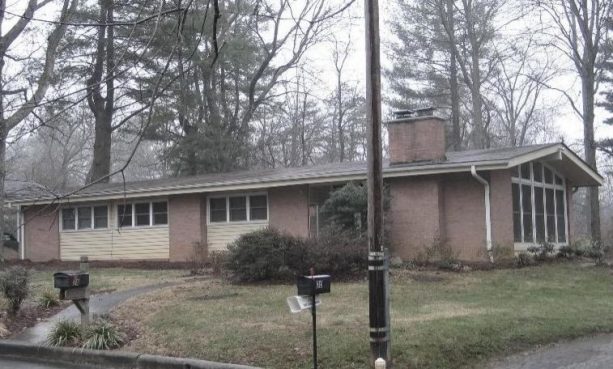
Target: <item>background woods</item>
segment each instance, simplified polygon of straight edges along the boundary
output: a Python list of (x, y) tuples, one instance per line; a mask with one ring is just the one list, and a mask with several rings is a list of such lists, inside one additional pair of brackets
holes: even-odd
[[(249, 168), (298, 166), (365, 159), (362, 2), (354, 0), (177, 0), (165, 1), (89, 0), (83, 1), (33, 0), (0, 4), (0, 177), (21, 183), (36, 182), (52, 192), (97, 181), (114, 181), (219, 172)], [(384, 106), (387, 112), (427, 105), (439, 106), (448, 117), (448, 150), (458, 150), (514, 146), (563, 140), (584, 155), (588, 163), (607, 175), (612, 143), (596, 129), (611, 107), (611, 45), (609, 41), (611, 0), (395, 0), (384, 6), (382, 27), (384, 58)], [(598, 238), (600, 233), (599, 215), (609, 216), (611, 212), (607, 185), (604, 196), (594, 189), (575, 197), (581, 202), (578, 225)]]

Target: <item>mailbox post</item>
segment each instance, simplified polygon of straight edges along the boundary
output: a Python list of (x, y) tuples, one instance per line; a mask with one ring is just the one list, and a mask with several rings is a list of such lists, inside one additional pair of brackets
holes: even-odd
[[(298, 296), (295, 296), (288, 298), (288, 303), (292, 312), (298, 312), (306, 308), (310, 308), (312, 317), (313, 360), (313, 368), (317, 369), (317, 326), (316, 307), (318, 302), (317, 297), (320, 294), (330, 292), (331, 279), (330, 275), (314, 275), (313, 270), (311, 276), (301, 276), (297, 277), (297, 284)], [(305, 298), (309, 298), (311, 303), (307, 305), (304, 303)]]
[(81, 313), (81, 324), (84, 329), (89, 323), (89, 271), (88, 273), (89, 266), (87, 257), (81, 257), (80, 271), (64, 271), (54, 273), (54, 287), (60, 289), (60, 300), (72, 300), (75, 305)]

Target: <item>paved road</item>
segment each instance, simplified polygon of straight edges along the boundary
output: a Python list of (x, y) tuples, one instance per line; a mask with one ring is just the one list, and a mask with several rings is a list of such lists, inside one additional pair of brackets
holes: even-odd
[(486, 368), (491, 369), (609, 369), (613, 368), (613, 335), (608, 334), (591, 337), (588, 337), (544, 347), (537, 350), (511, 356), (504, 359), (493, 362)]
[(51, 364), (36, 363), (5, 359), (0, 358), (0, 369), (87, 369), (86, 367), (80, 366), (59, 366)]
[[(162, 284), (139, 287), (123, 291), (96, 295), (91, 296), (90, 301), (90, 313), (99, 315), (109, 313), (111, 309), (132, 297), (155, 290), (160, 288), (174, 285), (174, 283), (166, 283)], [(25, 330), (11, 339), (18, 341), (22, 341), (35, 344), (44, 344), (49, 333), (55, 323), (61, 320), (80, 320), (80, 314), (77, 308), (72, 304), (71, 306), (63, 310), (49, 319)]]

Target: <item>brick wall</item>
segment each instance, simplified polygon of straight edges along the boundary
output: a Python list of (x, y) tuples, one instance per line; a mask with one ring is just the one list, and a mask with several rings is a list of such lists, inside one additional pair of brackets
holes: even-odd
[(442, 119), (435, 117), (428, 117), (424, 118), (411, 118), (398, 120), (388, 123), (388, 129), (390, 161), (393, 164), (424, 160), (440, 160), (445, 158), (446, 142), (445, 125)]
[(508, 247), (512, 248), (514, 244), (513, 225), (513, 213), (511, 179), (511, 170), (490, 171), (491, 205), (492, 233), (493, 246)]
[(308, 237), (309, 232), (308, 205), (308, 185), (300, 185), (294, 186), (274, 188), (269, 189), (268, 193), (269, 209), (269, 226), (289, 233), (295, 236), (304, 237)]
[(442, 204), (440, 203), (441, 195), (440, 181), (438, 177), (421, 177), (417, 178), (404, 178), (392, 179), (388, 181), (390, 190), (390, 208), (387, 214), (386, 225), (388, 232), (389, 241), (393, 255), (406, 259), (415, 258), (419, 253), (424, 251), (424, 247), (430, 247), (436, 239), (445, 237), (444, 230), (441, 226)]
[(169, 228), (170, 261), (174, 261), (181, 262), (189, 260), (193, 253), (194, 244), (198, 242), (204, 242), (206, 239), (206, 228), (205, 215), (206, 209), (203, 195), (196, 194), (178, 195), (169, 197), (168, 204)]
[(486, 246), (484, 193), (484, 187), (472, 177), (470, 173), (459, 173), (444, 176), (444, 204), (445, 208), (444, 223), (446, 237), (445, 241), (450, 245), (460, 260), (474, 261), (487, 259)]
[(43, 204), (38, 206), (31, 206), (23, 209), (24, 213), (25, 258), (36, 262), (54, 260), (59, 259), (60, 250), (59, 227), (59, 212), (53, 207), (47, 210)]

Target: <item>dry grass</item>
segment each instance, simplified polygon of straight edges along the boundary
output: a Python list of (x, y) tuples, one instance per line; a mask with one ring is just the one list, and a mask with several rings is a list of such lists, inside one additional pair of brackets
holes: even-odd
[[(596, 332), (613, 331), (613, 276), (608, 268), (585, 268), (572, 264), (556, 264), (541, 267), (460, 274), (444, 273), (418, 274), (401, 272), (392, 277), (392, 340), (393, 354), (397, 368), (458, 368), (471, 367), (493, 356), (509, 353), (529, 346)], [(257, 365), (268, 368), (299, 369), (310, 367), (310, 313), (290, 314), (285, 302), (286, 297), (295, 294), (295, 287), (286, 285), (258, 285), (244, 286), (228, 285), (216, 280), (191, 282), (179, 288), (170, 288), (130, 300), (114, 313), (122, 319), (130, 319), (140, 326), (142, 336), (130, 344), (129, 349), (143, 352), (196, 357), (210, 360)], [(322, 305), (318, 315), (321, 368), (347, 369), (367, 367), (368, 349), (367, 286), (365, 282), (333, 283), (331, 294), (322, 296)]]

